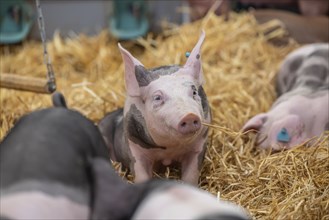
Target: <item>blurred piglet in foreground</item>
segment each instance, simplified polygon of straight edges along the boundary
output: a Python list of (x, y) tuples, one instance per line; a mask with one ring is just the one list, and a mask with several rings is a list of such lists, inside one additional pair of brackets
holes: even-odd
[[(207, 192), (191, 186), (171, 181), (150, 181), (140, 184), (129, 184), (120, 178), (111, 165), (103, 138), (95, 125), (79, 113), (65, 108), (48, 108), (50, 109), (39, 110), (22, 117), (15, 125), (0, 144), (1, 185), (0, 192), (0, 219), (76, 219), (115, 220), (138, 219), (235, 219), (240, 220), (249, 219), (248, 214), (239, 206), (223, 201), (219, 201), (212, 195)], [(54, 106), (66, 107), (65, 101), (60, 94), (54, 94)]]
[(120, 162), (132, 171), (135, 177), (135, 182), (141, 182), (152, 178), (153, 167), (160, 164), (167, 166), (175, 162), (180, 162), (182, 171), (182, 180), (189, 183), (197, 184), (200, 170), (206, 149), (208, 130), (202, 123), (211, 121), (211, 116), (207, 98), (202, 86), (203, 82), (203, 76), (200, 50), (205, 36), (203, 32), (183, 67), (175, 65), (159, 67), (147, 70), (143, 65), (126, 50), (119, 45), (125, 66), (125, 79), (127, 96), (124, 108), (110, 113), (100, 121), (99, 127), (110, 150), (111, 159)]
[(290, 53), (283, 62), (278, 73), (276, 86), (279, 97), (273, 105), (269, 112), (259, 114), (250, 119), (243, 127), (243, 131), (254, 129), (258, 131), (257, 140), (259, 145), (263, 148), (272, 147), (273, 150), (289, 149), (323, 133), (325, 130), (329, 130), (329, 49), (329, 44), (319, 43), (304, 46)]
[(129, 184), (116, 176), (110, 163), (103, 159), (95, 159), (92, 164), (92, 168), (95, 178), (95, 197), (98, 198), (94, 205), (93, 214), (90, 218), (97, 220), (101, 219), (108, 220), (112, 219), (121, 220), (131, 219), (134, 220), (154, 220), (159, 219), (176, 220), (180, 219), (199, 220), (213, 219), (220, 220), (244, 220), (251, 219), (249, 215), (244, 209), (239, 206), (229, 202), (217, 200), (216, 197), (205, 191), (187, 184), (182, 184), (175, 181), (165, 180), (152, 180), (137, 184)]
[(54, 94), (54, 105), (62, 107), (39, 110), (21, 117), (0, 144), (0, 182), (0, 213), (1, 219), (5, 217), (9, 219), (88, 219), (91, 211), (90, 206), (97, 198), (93, 197), (93, 180), (90, 169), (90, 160), (97, 157), (109, 161), (107, 148), (97, 126), (78, 112), (67, 109), (65, 101), (60, 94)]

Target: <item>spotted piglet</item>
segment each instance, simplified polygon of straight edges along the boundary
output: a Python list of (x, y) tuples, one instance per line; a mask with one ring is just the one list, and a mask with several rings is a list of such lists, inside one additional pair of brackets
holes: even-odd
[(182, 180), (192, 184), (197, 184), (200, 170), (206, 149), (208, 128), (201, 123), (209, 123), (211, 119), (210, 110), (206, 95), (203, 89), (203, 76), (200, 49), (205, 36), (203, 31), (184, 66), (172, 65), (148, 69), (119, 44), (120, 51), (125, 65), (125, 79), (127, 96), (124, 108), (110, 113), (100, 121), (99, 127), (109, 147), (112, 160), (121, 162), (132, 171), (135, 177), (135, 182), (141, 182), (152, 178), (153, 167), (158, 164), (167, 166), (175, 162), (181, 163), (182, 175)]
[(269, 112), (259, 114), (250, 119), (244, 126), (242, 130), (246, 131), (254, 129), (258, 131), (257, 139), (258, 143), (262, 148), (266, 148), (270, 147), (274, 150), (289, 149), (306, 141), (314, 137), (320, 136), (325, 130), (329, 130), (329, 65), (328, 61), (329, 57), (329, 44), (318, 43), (304, 46), (290, 53), (283, 62), (278, 72), (276, 85), (279, 98), (275, 102)]

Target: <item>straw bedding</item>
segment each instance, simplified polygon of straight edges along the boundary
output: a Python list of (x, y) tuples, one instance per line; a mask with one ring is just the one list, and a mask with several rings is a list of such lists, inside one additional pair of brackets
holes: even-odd
[[(155, 37), (151, 35), (133, 42), (122, 42), (124, 46), (148, 68), (162, 65), (186, 63), (185, 52), (191, 50), (196, 42), (202, 28), (206, 33), (206, 39), (202, 48), (203, 69), (206, 81), (205, 88), (212, 110), (213, 120), (210, 126), (209, 144), (200, 179), (199, 187), (225, 200), (233, 201), (248, 209), (255, 219), (329, 219), (329, 162), (328, 133), (312, 147), (299, 146), (292, 150), (272, 154), (268, 151), (258, 149), (254, 147), (255, 135), (251, 133), (243, 134), (239, 131), (243, 125), (251, 116), (268, 110), (275, 99), (274, 80), (278, 66), (287, 53), (300, 46), (290, 38), (286, 45), (275, 46), (268, 41), (286, 37), (285, 30), (277, 26), (276, 21), (259, 26), (251, 14), (231, 14), (228, 23), (210, 12), (206, 17), (193, 23), (177, 27), (172, 26), (159, 36)], [(117, 41), (105, 31), (91, 38), (83, 35), (64, 39), (57, 34), (48, 45), (56, 75), (58, 90), (64, 94), (70, 107), (79, 111), (97, 123), (108, 112), (123, 106), (125, 97), (123, 68), (122, 60), (117, 47)], [(43, 64), (42, 47), (39, 42), (25, 42), (22, 46), (13, 51), (5, 47), (1, 47), (1, 61), (0, 72), (41, 77), (45, 77), (46, 68)], [(36, 109), (51, 106), (50, 95), (10, 90), (1, 88), (1, 140), (20, 116)], [(179, 178), (178, 171), (168, 169), (161, 177)], [(120, 164), (114, 164), (118, 171)]]

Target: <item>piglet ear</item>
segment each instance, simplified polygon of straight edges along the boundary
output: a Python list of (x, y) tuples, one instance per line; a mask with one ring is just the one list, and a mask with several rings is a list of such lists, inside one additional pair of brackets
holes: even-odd
[(203, 79), (203, 75), (201, 59), (201, 47), (203, 42), (205, 38), (205, 32), (202, 30), (201, 34), (197, 43), (193, 49), (187, 61), (184, 66), (184, 70), (189, 74), (192, 74), (195, 79), (199, 85), (202, 85), (204, 80)]
[(138, 82), (136, 78), (136, 74), (135, 73), (136, 67), (142, 67), (142, 69), (144, 69), (144, 65), (138, 60), (130, 54), (127, 50), (122, 47), (120, 43), (118, 43), (118, 46), (120, 50), (123, 60), (125, 67), (125, 81), (127, 92), (129, 96), (140, 96), (140, 90)]
[(259, 131), (263, 125), (266, 121), (268, 117), (266, 113), (262, 113), (253, 117), (247, 121), (247, 123), (243, 126), (242, 131), (243, 132), (245, 132), (251, 130), (255, 130)]

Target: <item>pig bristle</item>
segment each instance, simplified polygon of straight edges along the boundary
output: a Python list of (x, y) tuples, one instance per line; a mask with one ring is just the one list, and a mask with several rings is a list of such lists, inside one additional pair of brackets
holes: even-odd
[[(205, 30), (206, 38), (203, 44), (201, 53), (205, 83), (204, 87), (212, 112), (213, 119), (210, 124), (202, 123), (209, 128), (208, 148), (203, 165), (199, 183), (199, 187), (210, 192), (215, 196), (220, 195), (221, 199), (238, 203), (247, 209), (255, 219), (329, 219), (329, 159), (328, 132), (323, 135), (322, 139), (315, 139), (309, 148), (306, 143), (290, 150), (272, 154), (269, 150), (262, 150), (254, 147), (256, 141), (254, 132), (240, 133), (242, 126), (248, 119), (257, 114), (268, 110), (276, 98), (274, 80), (278, 66), (288, 53), (301, 46), (292, 39), (288, 38), (284, 45), (276, 46), (270, 42), (286, 38), (287, 32), (275, 20), (260, 26), (251, 13), (230, 14), (228, 22), (210, 12), (204, 19), (181, 26), (169, 26), (161, 35), (155, 36), (151, 34), (137, 40), (122, 42), (123, 46), (133, 54), (146, 66), (150, 68), (158, 66), (174, 64), (183, 65), (186, 61), (185, 52), (191, 50), (197, 41), (201, 30)], [(63, 93), (71, 108), (80, 111), (96, 123), (108, 112), (123, 106), (126, 95), (124, 81), (124, 67), (116, 41), (106, 30), (96, 36), (90, 37), (81, 34), (75, 38), (61, 38), (58, 32), (48, 44), (48, 48), (53, 65), (59, 92)], [(27, 41), (20, 45), (11, 47), (1, 46), (1, 58), (0, 72), (33, 76), (46, 79), (46, 73), (42, 53), (42, 43), (33, 41)], [(0, 101), (1, 101), (0, 134), (1, 140), (19, 117), (33, 110), (52, 106), (50, 95), (18, 91), (1, 88)], [(155, 174), (155, 178), (164, 178), (179, 179), (179, 172), (171, 167), (162, 175)], [(133, 178), (120, 164), (113, 162), (115, 169), (131, 183)], [(85, 82), (81, 87), (75, 85)]]

